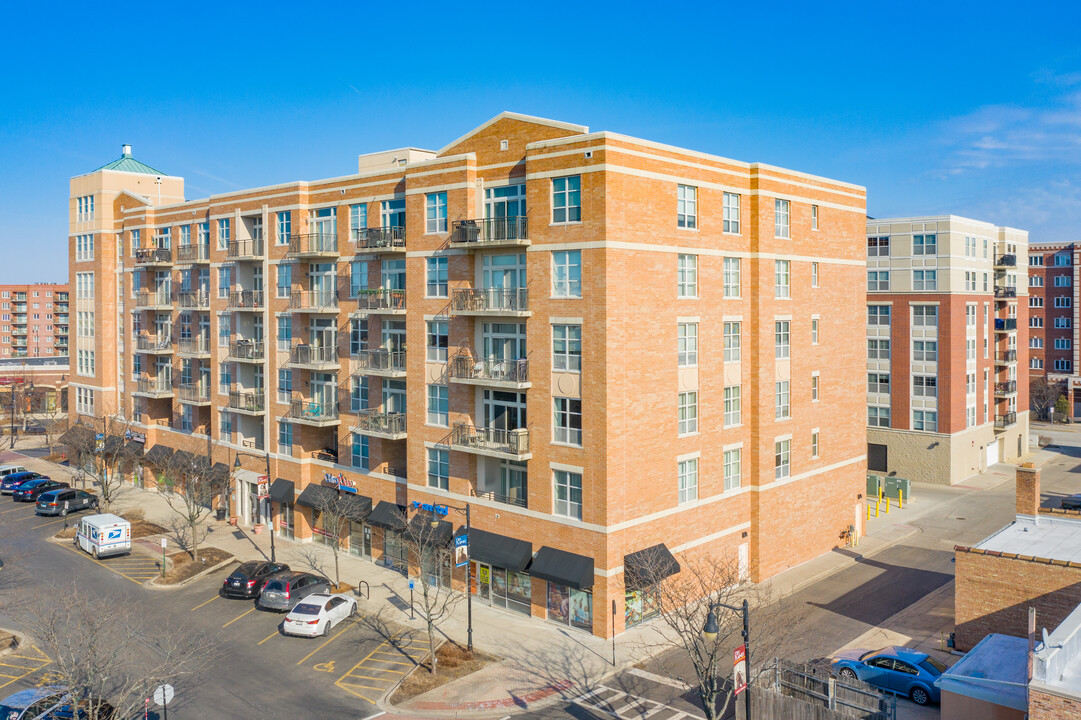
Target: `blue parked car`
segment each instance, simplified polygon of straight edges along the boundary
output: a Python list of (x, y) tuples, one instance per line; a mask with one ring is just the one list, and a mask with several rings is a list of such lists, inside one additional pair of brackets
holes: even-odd
[(906, 696), (919, 705), (925, 705), (930, 702), (939, 703), (940, 694), (935, 682), (947, 668), (944, 664), (922, 652), (901, 646), (890, 646), (876, 651), (855, 649), (842, 651), (836, 654), (831, 665), (832, 672), (842, 678), (855, 678), (889, 692)]
[(23, 690), (0, 700), (0, 718), (7, 720), (35, 720), (54, 717), (49, 713), (63, 710), (71, 701), (71, 696), (63, 687), (42, 687)]
[(0, 483), (0, 494), (8, 495), (12, 495), (14, 490), (18, 488), (23, 483), (32, 480), (46, 478), (48, 477), (35, 472), (29, 471), (25, 471), (6, 475)]

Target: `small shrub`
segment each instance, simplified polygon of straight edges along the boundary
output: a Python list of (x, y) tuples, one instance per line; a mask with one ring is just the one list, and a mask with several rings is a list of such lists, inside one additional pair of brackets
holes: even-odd
[(145, 518), (145, 511), (141, 508), (134, 508), (124, 512), (121, 516), (126, 520), (132, 523), (143, 521)]

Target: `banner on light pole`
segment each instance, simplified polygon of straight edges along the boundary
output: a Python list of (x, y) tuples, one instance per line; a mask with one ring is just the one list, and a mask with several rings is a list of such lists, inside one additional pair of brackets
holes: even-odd
[(734, 655), (734, 692), (737, 696), (746, 689), (748, 673), (745, 644), (735, 648)]

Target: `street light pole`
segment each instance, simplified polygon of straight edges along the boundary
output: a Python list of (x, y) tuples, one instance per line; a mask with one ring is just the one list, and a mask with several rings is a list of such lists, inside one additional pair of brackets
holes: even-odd
[[(470, 569), (467, 563), (466, 570), (467, 600), (467, 648), (471, 655), (473, 651), (472, 601), (472, 585), (470, 575)], [(470, 504), (468, 502), (463, 508), (451, 505), (441, 505), (448, 509), (453, 509), (460, 513), (464, 512), (466, 523), (466, 530), (467, 544), (471, 528)], [(433, 512), (430, 523), (433, 528), (438, 526), (439, 521)]]
[[(271, 531), (270, 536), (271, 562), (276, 562), (275, 535), (275, 530), (272, 503), (271, 501), (270, 520)], [(241, 466), (240, 457), (243, 456), (259, 459), (258, 455), (241, 451), (236, 451), (234, 465), (234, 469), (239, 469)], [(267, 482), (269, 483), (270, 479), (270, 456), (268, 451), (264, 456)]]
[(742, 614), (743, 627), (742, 636), (744, 643), (745, 660), (747, 672), (747, 686), (743, 691), (745, 699), (745, 720), (751, 720), (751, 702), (749, 689), (751, 681), (751, 661), (749, 641), (749, 605), (748, 600), (744, 599), (741, 606), (734, 606), (719, 602), (710, 604), (705, 625), (702, 631), (703, 637), (708, 641), (714, 641), (719, 632), (716, 616), (714, 612), (714, 608), (724, 608)]

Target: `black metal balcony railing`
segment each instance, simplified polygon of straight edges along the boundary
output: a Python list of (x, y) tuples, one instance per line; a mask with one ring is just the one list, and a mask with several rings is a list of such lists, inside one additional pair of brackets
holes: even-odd
[(388, 227), (362, 228), (354, 230), (354, 240), (358, 250), (405, 250), (405, 227), (399, 226), (386, 226)]
[(362, 433), (368, 432), (383, 435), (399, 436), (405, 434), (407, 422), (405, 413), (389, 413), (369, 411), (360, 411), (358, 419), (357, 430)]
[(332, 365), (339, 363), (338, 348), (331, 346), (314, 346), (305, 344), (301, 344), (293, 347), (290, 353), (290, 363), (298, 365)]
[(262, 341), (243, 339), (234, 341), (229, 344), (229, 357), (233, 359), (242, 360), (262, 360), (265, 356), (265, 343)]
[(326, 233), (309, 233), (307, 234), (294, 234), (289, 236), (288, 249), (288, 254), (295, 256), (325, 256), (338, 254), (338, 242), (336, 234)]
[(1008, 381), (1006, 382), (996, 382), (994, 390), (995, 395), (1006, 395), (1015, 394), (1017, 391), (1017, 385), (1016, 381)]
[(336, 403), (318, 403), (305, 400), (294, 400), (291, 404), (289, 416), (292, 419), (315, 422), (338, 420), (338, 409)]
[(406, 296), (404, 290), (373, 289), (364, 289), (359, 292), (357, 299), (358, 310), (376, 312), (397, 311), (406, 309)]
[(173, 261), (170, 248), (148, 248), (146, 249), (137, 249), (135, 252), (135, 264), (169, 264)]
[(168, 335), (164, 336), (144, 335), (141, 334), (136, 336), (136, 350), (142, 352), (171, 352), (172, 348), (171, 339)]
[(209, 309), (210, 303), (210, 293), (206, 291), (200, 290), (198, 291), (182, 291), (178, 293), (178, 302), (180, 307), (184, 308), (205, 309)]
[(1003, 254), (999, 255), (996, 255), (994, 262), (995, 267), (1013, 267), (1017, 265), (1017, 258), (1016, 254)]
[(1017, 350), (1009, 350), (996, 353), (995, 358), (996, 362), (1004, 364), (1007, 363), (1017, 363)]
[(232, 409), (250, 412), (261, 412), (265, 410), (265, 392), (261, 391), (256, 392), (248, 391), (232, 391), (229, 396), (229, 403), (228, 407)]
[(159, 307), (167, 307), (171, 308), (172, 304), (170, 294), (165, 291), (155, 291), (141, 290), (136, 293), (135, 303), (136, 307), (150, 308)]
[(1017, 419), (1016, 416), (1016, 412), (1010, 412), (1003, 415), (995, 415), (995, 429), (1003, 429), (1016, 424)]
[(198, 383), (181, 383), (179, 386), (179, 398), (181, 401), (194, 402), (209, 402), (210, 398), (209, 386)]
[(1017, 294), (1017, 291), (1015, 287), (995, 287), (994, 292), (995, 298), (1005, 299), (1006, 298), (1016, 298)]
[(528, 383), (528, 359), (524, 358), (512, 359), (487, 359), (477, 358), (467, 355), (455, 355), (451, 360), (449, 368), (449, 377), (464, 380), (481, 380), (497, 382), (518, 383)]
[(338, 295), (336, 290), (322, 290), (320, 291), (292, 291), (290, 298), (289, 308), (293, 310), (334, 311), (338, 309)]
[(136, 379), (136, 392), (143, 394), (154, 395), (171, 394), (173, 390), (170, 378), (157, 378), (141, 377)]
[(528, 292), (525, 288), (510, 289), (489, 288), (485, 289), (457, 289), (452, 292), (451, 312), (524, 312), (528, 310)]
[(184, 263), (209, 262), (209, 248), (207, 245), (198, 244), (194, 245), (182, 245), (177, 248), (177, 262)]
[(515, 505), (521, 507), (526, 507), (528, 491), (526, 486), (519, 488), (509, 488), (508, 491), (512, 494), (504, 494), (498, 491), (473, 491), (472, 493), (475, 497), (492, 501), (504, 504)]
[(227, 246), (227, 258), (232, 259), (258, 259), (263, 257), (264, 253), (264, 241), (260, 238), (251, 238), (253, 239), (240, 240), (229, 242)]
[(265, 295), (264, 291), (243, 290), (245, 291), (234, 291), (229, 293), (229, 301), (228, 306), (233, 309), (261, 309), (264, 304)]
[(1016, 318), (997, 318), (995, 321), (995, 331), (1012, 331), (1016, 330)]
[(523, 428), (511, 430), (506, 430), (475, 426), (463, 423), (454, 424), (451, 435), (451, 445), (458, 448), (483, 454), (490, 453), (519, 456), (530, 453), (529, 431)]
[(406, 350), (393, 351), (386, 349), (361, 350), (354, 358), (355, 368), (360, 372), (384, 372), (393, 373), (406, 372)]
[(208, 339), (201, 337), (194, 337), (190, 338), (180, 338), (178, 346), (180, 355), (201, 355), (210, 353), (210, 345)]
[(451, 244), (516, 244), (528, 240), (528, 224), (526, 216), (519, 216), (455, 221), (453, 225), (451, 240)]

